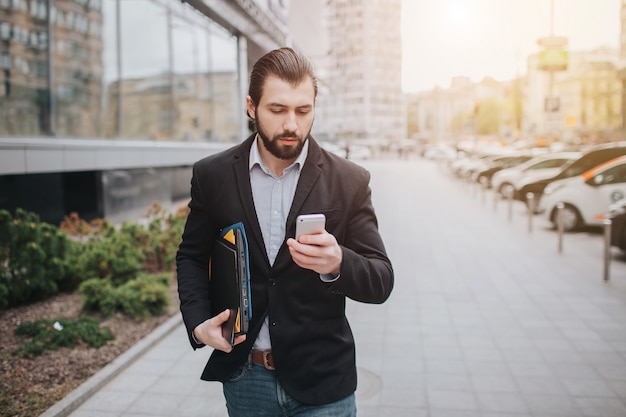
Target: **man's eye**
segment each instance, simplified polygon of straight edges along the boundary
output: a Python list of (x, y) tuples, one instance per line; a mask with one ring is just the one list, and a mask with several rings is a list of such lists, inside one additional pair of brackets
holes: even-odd
[(270, 111), (275, 114), (280, 114), (284, 111), (281, 109), (271, 109)]

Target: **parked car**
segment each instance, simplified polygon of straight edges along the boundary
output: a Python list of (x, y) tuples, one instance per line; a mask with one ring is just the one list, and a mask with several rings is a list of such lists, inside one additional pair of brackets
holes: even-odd
[(502, 169), (515, 167), (531, 159), (533, 155), (527, 154), (521, 155), (497, 157), (490, 161), (486, 161), (482, 167), (475, 168), (473, 172), (473, 179), (481, 184), (485, 184), (487, 188), (491, 188), (492, 184), (491, 183), (493, 175)]
[(470, 178), (471, 174), (476, 167), (484, 166), (484, 163), (505, 155), (500, 153), (496, 154), (490, 153), (481, 153), (467, 156), (456, 160), (452, 162), (451, 167), (454, 174), (460, 178), (466, 179)]
[(610, 241), (611, 245), (619, 248), (624, 251), (626, 251), (626, 198), (623, 198), (610, 206), (608, 214), (612, 221), (611, 230), (611, 239)]
[(563, 231), (572, 231), (586, 225), (601, 225), (606, 217), (610, 205), (626, 196), (626, 156), (621, 156), (589, 170), (580, 175), (551, 182), (544, 190), (544, 194), (539, 203), (539, 212), (544, 212), (548, 220), (556, 227), (557, 223), (557, 203), (563, 203)]
[(321, 147), (327, 150), (332, 153), (345, 158), (346, 156), (346, 149), (338, 144), (333, 142), (323, 141), (320, 142)]
[(605, 162), (617, 157), (626, 155), (626, 142), (615, 142), (596, 146), (585, 152), (576, 160), (565, 166), (556, 174), (548, 178), (539, 180), (525, 184), (518, 189), (517, 198), (522, 201), (526, 201), (526, 196), (528, 192), (532, 192), (536, 201), (540, 200), (546, 186), (552, 182), (563, 179), (577, 176)]
[(425, 147), (423, 154), (424, 158), (431, 160), (438, 160), (451, 161), (457, 159), (457, 153), (456, 149), (448, 145), (442, 144), (436, 144), (434, 145), (430, 145)]
[(521, 180), (525, 180), (531, 182), (541, 178), (548, 178), (556, 174), (563, 165), (577, 159), (581, 156), (581, 152), (561, 152), (535, 156), (529, 160), (517, 166), (506, 168), (494, 173), (491, 180), (492, 186), (496, 193), (502, 197), (507, 197), (509, 192), (516, 193)]
[(372, 154), (369, 147), (362, 145), (351, 145), (346, 151), (346, 158), (353, 160), (366, 160), (371, 158)]

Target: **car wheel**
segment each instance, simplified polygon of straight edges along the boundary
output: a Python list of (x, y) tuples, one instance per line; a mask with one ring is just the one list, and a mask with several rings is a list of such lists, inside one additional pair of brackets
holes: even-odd
[(509, 194), (513, 192), (514, 188), (512, 184), (508, 183), (504, 183), (499, 186), (498, 193), (501, 198), (504, 199), (508, 198)]
[[(569, 204), (565, 204), (563, 210), (562, 217), (563, 215), (563, 232), (570, 232), (580, 228), (583, 224), (582, 219), (578, 210), (573, 206)], [(552, 222), (555, 229), (558, 229), (558, 223), (557, 216), (558, 212), (555, 208), (552, 215)]]

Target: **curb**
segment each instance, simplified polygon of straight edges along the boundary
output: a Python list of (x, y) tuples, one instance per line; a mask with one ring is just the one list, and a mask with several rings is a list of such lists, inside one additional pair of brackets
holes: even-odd
[(131, 347), (75, 389), (66, 396), (43, 413), (39, 417), (65, 417), (75, 410), (128, 366), (147, 352), (165, 336), (183, 322), (180, 314), (176, 314), (166, 321), (145, 337)]

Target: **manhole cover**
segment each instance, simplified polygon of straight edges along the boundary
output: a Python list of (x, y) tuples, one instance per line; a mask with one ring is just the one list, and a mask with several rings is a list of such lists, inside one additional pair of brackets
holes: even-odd
[(358, 367), (357, 369), (358, 377), (358, 383), (356, 393), (356, 397), (359, 399), (367, 399), (372, 397), (380, 391), (382, 386), (382, 381), (380, 377), (374, 373), (366, 369)]

